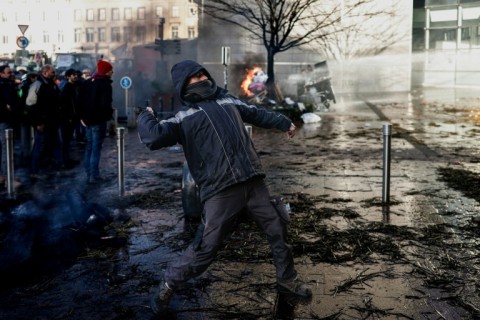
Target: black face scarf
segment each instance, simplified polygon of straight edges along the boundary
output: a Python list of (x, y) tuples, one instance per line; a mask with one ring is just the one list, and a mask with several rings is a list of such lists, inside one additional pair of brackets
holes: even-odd
[(185, 91), (183, 95), (183, 99), (189, 102), (193, 102), (193, 103), (201, 101), (210, 98), (214, 96), (217, 90), (217, 86), (210, 80), (204, 80), (188, 85), (185, 89)]

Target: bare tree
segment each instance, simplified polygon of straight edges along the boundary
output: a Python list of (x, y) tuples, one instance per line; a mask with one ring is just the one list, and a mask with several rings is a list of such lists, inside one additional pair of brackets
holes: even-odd
[[(401, 0), (391, 0), (389, 1), (377, 1), (373, 6), (367, 7), (367, 2), (362, 6), (352, 7), (348, 4), (342, 3), (341, 12), (341, 19), (336, 25), (332, 26), (333, 30), (327, 33), (324, 37), (320, 37), (311, 42), (309, 46), (323, 52), (325, 56), (339, 60), (349, 60), (356, 57), (377, 55), (391, 49), (405, 44), (404, 40), (408, 39), (408, 28), (398, 28), (405, 16), (400, 12), (408, 12), (406, 2), (401, 3)], [(349, 14), (342, 14), (346, 10)]]
[[(343, 23), (346, 21), (359, 23), (362, 18), (367, 20), (378, 15), (385, 15), (384, 5), (381, 10), (375, 9), (374, 4), (379, 2), (374, 0), (342, 0), (338, 1), (312, 0), (197, 0), (201, 10), (206, 14), (218, 20), (233, 24), (245, 30), (252, 40), (261, 42), (267, 51), (267, 70), (269, 91), (271, 95), (275, 92), (272, 89), (275, 82), (274, 63), (274, 58), (277, 53), (284, 52), (292, 48), (310, 45), (317, 43), (324, 45), (331, 39), (335, 39), (335, 35), (341, 33), (348, 36), (350, 30), (355, 30), (356, 23)], [(329, 52), (329, 48), (324, 48), (325, 52)]]

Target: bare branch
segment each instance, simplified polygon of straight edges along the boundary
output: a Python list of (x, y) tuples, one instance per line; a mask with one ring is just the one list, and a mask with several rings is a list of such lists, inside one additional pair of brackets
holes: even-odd
[[(203, 13), (217, 20), (232, 24), (244, 30), (253, 40), (263, 44), (267, 52), (267, 71), (269, 82), (274, 82), (273, 59), (275, 54), (286, 51), (295, 47), (314, 46), (317, 51), (322, 50), (331, 57), (348, 57), (369, 52), (381, 52), (385, 50), (392, 44), (391, 39), (397, 39), (391, 29), (379, 34), (377, 28), (372, 32), (371, 21), (394, 16), (395, 10), (393, 2), (402, 0), (393, 0), (386, 2), (374, 0), (351, 0), (335, 1), (307, 0), (196, 0)], [(374, 50), (363, 42), (363, 46), (358, 44), (358, 38), (368, 39), (375, 46)], [(370, 30), (362, 25), (370, 25)], [(347, 50), (348, 45), (353, 49)], [(388, 22), (385, 26), (392, 26)]]

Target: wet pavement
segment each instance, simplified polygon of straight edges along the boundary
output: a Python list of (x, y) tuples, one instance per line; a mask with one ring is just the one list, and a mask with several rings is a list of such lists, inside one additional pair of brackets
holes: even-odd
[[(242, 220), (208, 271), (174, 296), (167, 319), (480, 319), (479, 240), (480, 225), (474, 220), (478, 215), (479, 156), (478, 143), (480, 114), (476, 92), (469, 90), (455, 92), (445, 90), (357, 97), (343, 96), (326, 112), (321, 114), (321, 122), (310, 124), (298, 123), (298, 136), (288, 142), (282, 133), (254, 128), (253, 137), (265, 168), (272, 193), (282, 195), (291, 207), (290, 235), (298, 271), (313, 290), (312, 302), (296, 302), (277, 295), (273, 268), (267, 242), (252, 224)], [(17, 194), (35, 199), (77, 199), (79, 203), (97, 203), (111, 211), (113, 220), (95, 241), (83, 241), (79, 250), (66, 259), (60, 254), (23, 265), (3, 279), (0, 294), (0, 319), (150, 319), (149, 298), (160, 277), (160, 272), (191, 240), (198, 221), (184, 218), (181, 201), (183, 155), (178, 147), (151, 152), (140, 144), (134, 128), (129, 128), (125, 138), (125, 195), (120, 197), (117, 181), (117, 138), (107, 137), (102, 165), (107, 181), (97, 185), (87, 185), (79, 167), (32, 182), (19, 168), (18, 174), (23, 184)], [(383, 124), (392, 124), (390, 188), (389, 205), (382, 205), (383, 157)], [(60, 206), (57, 212), (69, 210)]]

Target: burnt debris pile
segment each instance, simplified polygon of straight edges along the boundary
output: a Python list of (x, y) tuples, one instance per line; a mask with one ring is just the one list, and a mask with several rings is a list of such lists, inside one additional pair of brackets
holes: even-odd
[(79, 191), (69, 191), (32, 197), (30, 200), (20, 203), (1, 212), (0, 228), (0, 273), (11, 280), (16, 279), (15, 275), (21, 275), (24, 270), (29, 270), (29, 274), (48, 270), (76, 256), (87, 246), (101, 245), (112, 239), (116, 237), (108, 227), (114, 220), (114, 216), (109, 209), (96, 203), (88, 202)]

